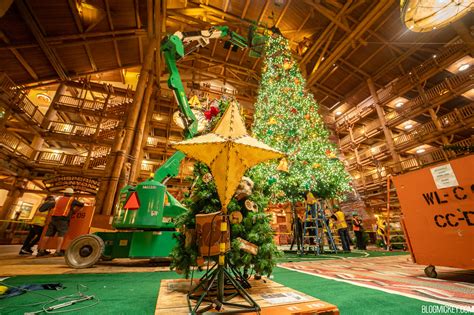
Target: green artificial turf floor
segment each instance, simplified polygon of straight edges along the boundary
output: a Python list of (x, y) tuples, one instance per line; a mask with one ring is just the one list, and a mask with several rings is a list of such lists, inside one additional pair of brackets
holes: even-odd
[[(18, 285), (36, 283), (51, 283), (60, 282), (66, 286), (66, 290), (56, 291), (35, 291), (39, 293), (55, 297), (76, 293), (78, 284), (87, 286), (88, 290), (85, 294), (92, 294), (98, 297), (100, 302), (92, 307), (68, 313), (79, 314), (153, 314), (161, 279), (179, 278), (180, 276), (173, 272), (146, 272), (142, 273), (90, 274), (44, 275), (11, 277), (4, 282), (10, 285)], [(431, 305), (430, 303), (349, 284), (296, 272), (281, 268), (275, 268), (273, 280), (292, 288), (338, 306), (342, 314), (421, 314), (422, 305)], [(28, 311), (40, 310), (42, 305), (26, 306), (29, 304), (46, 300), (46, 297), (29, 292), (23, 295), (0, 301), (0, 314), (23, 314)], [(88, 301), (63, 309), (80, 308), (97, 302), (93, 301)]]

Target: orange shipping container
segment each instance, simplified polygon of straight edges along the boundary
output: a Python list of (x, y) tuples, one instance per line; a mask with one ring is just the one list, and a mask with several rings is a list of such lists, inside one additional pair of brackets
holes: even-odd
[(401, 206), (408, 244), (414, 261), (418, 264), (469, 269), (474, 269), (474, 155), (468, 156), (394, 177), (393, 179)]

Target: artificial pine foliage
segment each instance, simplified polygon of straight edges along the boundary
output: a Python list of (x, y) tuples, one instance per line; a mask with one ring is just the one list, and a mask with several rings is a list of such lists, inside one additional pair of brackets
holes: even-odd
[[(231, 249), (228, 255), (228, 259), (233, 265), (242, 270), (244, 274), (256, 273), (269, 275), (276, 264), (276, 258), (281, 255), (273, 241), (273, 233), (270, 223), (270, 219), (263, 210), (267, 207), (269, 191), (264, 191), (266, 186), (254, 181), (254, 186), (252, 194), (241, 200), (233, 198), (227, 207), (230, 215), (235, 211), (240, 211), (244, 217), (240, 224), (231, 224)], [(172, 262), (170, 267), (189, 277), (192, 266), (197, 266), (199, 254), (197, 245), (194, 241), (186, 245), (186, 230), (195, 230), (195, 218), (196, 214), (211, 213), (221, 211), (221, 207), (216, 188), (209, 169), (205, 164), (198, 162), (194, 164), (193, 177), (193, 185), (190, 194), (183, 202), (189, 210), (177, 218), (175, 222), (181, 233), (176, 236), (177, 244), (171, 253)], [(224, 98), (214, 105), (219, 107), (219, 112), (211, 118), (207, 132), (213, 129), (230, 103)], [(257, 245), (259, 249), (256, 256), (243, 251), (239, 247), (238, 237)], [(247, 210), (245, 206), (245, 200), (249, 200), (257, 204), (257, 212)]]
[(273, 34), (266, 42), (262, 76), (255, 108), (254, 121), (252, 128), (253, 136), (274, 148), (287, 154), (288, 166), (287, 171), (278, 170), (278, 161), (271, 161), (258, 165), (250, 170), (250, 176), (256, 181), (267, 185), (274, 201), (293, 201), (301, 200), (307, 191), (312, 191), (320, 198), (339, 198), (350, 189), (349, 182), (349, 177), (341, 161), (337, 158), (335, 145), (328, 140), (329, 134), (318, 111), (318, 106), (312, 94), (305, 89), (305, 81), (290, 51), (288, 40), (277, 34)]

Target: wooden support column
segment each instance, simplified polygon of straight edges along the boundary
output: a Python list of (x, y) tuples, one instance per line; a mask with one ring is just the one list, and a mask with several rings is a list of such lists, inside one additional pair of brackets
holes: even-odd
[(44, 142), (44, 139), (39, 135), (35, 135), (31, 144), (31, 147), (35, 150), (31, 153), (33, 154), (29, 157), (33, 160), (36, 160), (37, 157), (39, 152), (40, 152)]
[(379, 98), (373, 81), (369, 78), (367, 82), (371, 95), (373, 99), (375, 108), (386, 140), (387, 145), (393, 161), (397, 163), (395, 170), (398, 171), (399, 167), (400, 158), (397, 152), (396, 152), (392, 134), (390, 129), (386, 125), (386, 121), (384, 112), (382, 107), (381, 107)]
[(41, 124), (41, 128), (48, 129), (49, 125), (49, 123), (53, 120), (56, 115), (57, 111), (55, 108), (55, 104), (59, 101), (60, 96), (66, 91), (67, 86), (63, 83), (61, 83), (56, 91), (55, 96), (54, 96), (52, 101), (46, 112), (43, 120)]
[(123, 131), (119, 135), (119, 140), (121, 143), (120, 149), (117, 154), (108, 185), (108, 191), (103, 201), (101, 212), (108, 215), (112, 213), (115, 197), (117, 190), (121, 189), (118, 185), (120, 175), (127, 159), (127, 156), (130, 151), (143, 98), (148, 77), (148, 74), (151, 69), (153, 62), (153, 57), (156, 45), (156, 40), (152, 40), (149, 44), (140, 73), (139, 79), (132, 104), (130, 106), (130, 113), (127, 118)]
[(130, 156), (131, 156), (131, 161), (130, 176), (128, 182), (134, 186), (140, 172), (142, 159), (143, 154), (140, 154), (143, 149), (142, 144), (144, 139), (148, 138), (148, 133), (145, 134), (145, 127), (151, 118), (153, 114), (154, 108), (154, 102), (150, 101), (153, 93), (154, 85), (153, 80), (153, 76), (154, 75), (150, 74), (150, 79), (145, 93), (144, 100), (137, 125), (133, 145)]
[[(437, 116), (435, 111), (430, 107), (429, 107), (428, 111), (431, 118), (435, 126), (438, 131), (442, 132), (443, 130), (442, 126)], [(428, 102), (426, 94), (422, 86), (418, 85), (417, 84), (417, 89), (422, 99), (425, 104), (428, 104)], [(449, 141), (447, 137), (443, 135), (442, 134), (441, 139), (444, 145), (448, 145)]]

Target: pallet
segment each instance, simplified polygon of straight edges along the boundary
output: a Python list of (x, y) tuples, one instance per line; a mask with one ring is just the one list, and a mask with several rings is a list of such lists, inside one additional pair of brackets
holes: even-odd
[[(340, 315), (337, 306), (331, 304), (284, 286), (268, 279), (263, 280), (249, 280), (253, 288), (246, 290), (262, 309), (258, 314), (271, 315), (283, 315), (322, 314), (327, 315), (331, 314)], [(186, 294), (191, 287), (191, 283), (189, 279), (175, 279), (171, 280), (162, 280), (159, 292), (155, 311), (155, 315), (167, 315), (190, 314), (187, 302)], [(243, 298), (237, 297), (230, 301), (237, 303), (243, 303)], [(197, 280), (194, 280), (193, 286), (196, 285)], [(228, 311), (231, 309), (225, 309), (224, 311)], [(248, 314), (257, 314), (255, 313), (245, 313)]]

